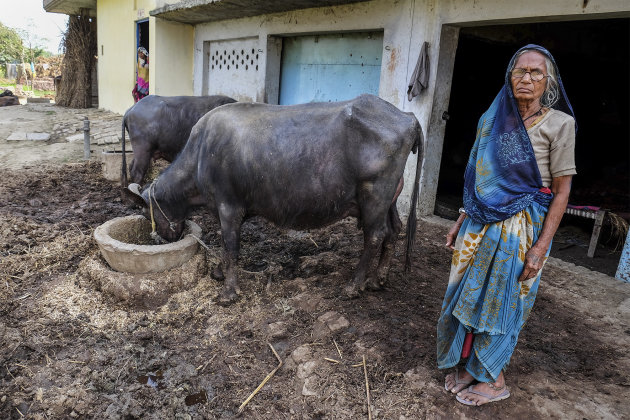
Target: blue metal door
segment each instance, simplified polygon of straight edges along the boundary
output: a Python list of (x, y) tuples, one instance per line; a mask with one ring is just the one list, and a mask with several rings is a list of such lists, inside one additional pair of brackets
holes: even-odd
[(383, 43), (383, 32), (363, 32), (359, 33), (329, 34), (283, 38), (279, 104), (284, 105), (311, 102), (331, 102), (351, 99), (363, 93), (378, 95)]

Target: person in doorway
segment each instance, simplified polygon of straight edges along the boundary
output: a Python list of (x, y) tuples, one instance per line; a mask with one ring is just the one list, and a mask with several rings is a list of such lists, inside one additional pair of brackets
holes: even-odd
[(576, 173), (574, 159), (576, 127), (573, 111), (565, 92), (555, 60), (545, 48), (530, 43), (516, 52), (508, 66), (504, 85), (489, 108), (479, 120), (476, 137), (466, 169), (463, 196), (464, 207), (460, 211), (460, 215), (446, 236), (446, 246), (453, 250), (451, 270), (437, 329), (437, 362), (440, 369), (452, 368), (467, 358), (464, 369), (456, 369), (445, 377), (445, 389), (455, 394), (457, 401), (469, 405), (480, 405), (509, 398), (504, 371), (515, 348), (519, 334), (532, 308), (539, 284), (542, 267), (549, 254), (552, 240), (567, 206), (572, 176)]
[(143, 47), (138, 47), (137, 74), (137, 79), (136, 84), (132, 92), (133, 97), (135, 102), (137, 102), (141, 99), (149, 94), (149, 70), (148, 51)]

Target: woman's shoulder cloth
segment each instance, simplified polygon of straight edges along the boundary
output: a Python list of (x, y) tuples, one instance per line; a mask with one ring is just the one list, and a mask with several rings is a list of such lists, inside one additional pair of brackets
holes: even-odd
[(556, 123), (560, 125), (562, 125), (568, 122), (575, 124), (574, 123), (574, 118), (570, 115), (562, 111), (554, 109), (550, 109), (549, 111), (550, 115), (549, 114), (549, 119), (551, 119)]
[(534, 131), (527, 131), (531, 135), (536, 131), (548, 139), (552, 143), (562, 142), (563, 143), (569, 139), (574, 142), (576, 134), (576, 126), (575, 119), (570, 115), (559, 110), (551, 109), (545, 117), (544, 120), (532, 127)]

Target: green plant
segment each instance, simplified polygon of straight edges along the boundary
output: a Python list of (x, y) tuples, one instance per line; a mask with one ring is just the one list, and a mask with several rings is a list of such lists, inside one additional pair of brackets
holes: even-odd
[(0, 23), (0, 63), (4, 64), (8, 62), (21, 61), (24, 55), (24, 47), (23, 42), (17, 30), (6, 26)]
[[(35, 97), (50, 96), (55, 96), (57, 92), (49, 90), (33, 90), (31, 86), (23, 85), (21, 89), (25, 92), (32, 92)], [(10, 81), (6, 79), (0, 79), (0, 85), (4, 89), (0, 89), (1, 90), (6, 89), (10, 90), (15, 93), (16, 91), (16, 85), (14, 81)]]

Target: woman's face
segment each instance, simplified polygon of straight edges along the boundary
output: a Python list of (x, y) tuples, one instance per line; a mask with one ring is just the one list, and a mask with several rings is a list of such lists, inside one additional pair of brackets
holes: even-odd
[(140, 59), (141, 58), (142, 60), (146, 60), (146, 55), (144, 53), (140, 52), (138, 54)]
[[(511, 77), (511, 83), (514, 95), (517, 101), (530, 101), (539, 100), (542, 96), (545, 90), (547, 81), (546, 77), (543, 78), (539, 81), (532, 80), (530, 73), (526, 73), (522, 78)], [(521, 55), (517, 60), (513, 69), (523, 69), (528, 72), (538, 70), (545, 76), (549, 75), (548, 74), (544, 55), (536, 51), (528, 51)]]

